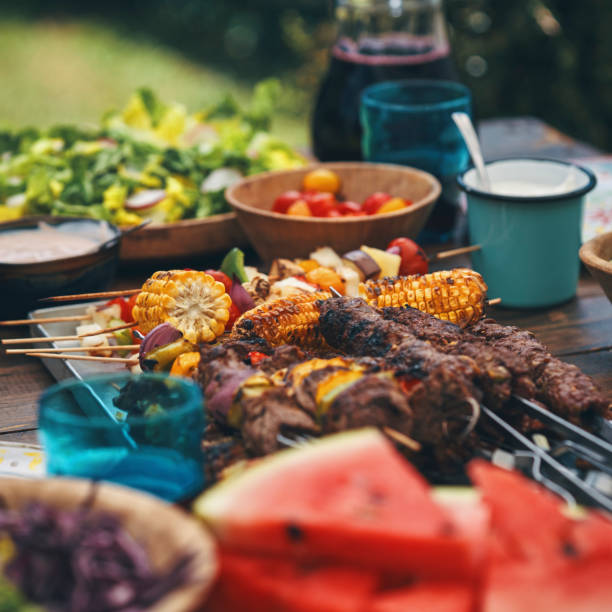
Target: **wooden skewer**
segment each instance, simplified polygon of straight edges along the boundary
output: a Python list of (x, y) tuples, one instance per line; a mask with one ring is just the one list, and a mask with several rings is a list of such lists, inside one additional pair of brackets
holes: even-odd
[(91, 320), (92, 316), (84, 314), (82, 315), (58, 316), (59, 317), (39, 318), (12, 320), (0, 321), (0, 326), (6, 326), (29, 325), (44, 323), (66, 322)]
[(130, 328), (136, 326), (136, 321), (118, 326), (104, 329), (79, 335), (63, 336), (34, 337), (11, 339), (3, 339), (1, 344), (12, 344), (35, 343), (79, 340), (86, 337), (102, 335), (106, 336), (110, 333), (124, 329)]
[(417, 441), (402, 433), (396, 430), (389, 427), (383, 427), (383, 431), (392, 439), (406, 447), (415, 452), (419, 452), (422, 448), (421, 444)]
[(450, 250), (440, 252), (432, 256), (431, 259), (442, 259), (451, 257), (462, 254), (473, 252), (482, 249), (481, 245), (469, 245), (471, 246), (462, 247)]
[(502, 302), (502, 298), (498, 298), (489, 299), (487, 302), (488, 307), (489, 306), (493, 306), (501, 303)]
[(34, 337), (11, 339), (4, 339), (1, 341), (3, 345), (15, 344), (34, 343), (52, 342), (67, 341), (72, 341), (79, 340), (84, 336), (73, 335), (68, 336), (61, 336), (39, 337)]
[(138, 361), (137, 357), (128, 358), (112, 357), (101, 357), (82, 355), (61, 354), (53, 353), (53, 354), (37, 352), (29, 352), (24, 355), (34, 357), (56, 359), (64, 359), (73, 360), (92, 361), (114, 363), (122, 363), (135, 365)]
[(31, 349), (33, 348), (21, 349), (6, 349), (6, 354), (22, 354), (31, 353), (34, 349), (38, 353), (82, 352), (91, 352), (107, 350), (114, 351), (126, 350), (130, 351), (140, 349), (139, 345), (108, 345), (110, 346), (90, 347), (79, 346), (73, 347), (43, 348)]
[(78, 294), (55, 296), (40, 299), (39, 301), (53, 302), (62, 301), (85, 300), (89, 299), (117, 297), (129, 295), (133, 295), (138, 293), (142, 290), (140, 289), (129, 289), (112, 291)]
[(130, 328), (136, 326), (138, 322), (132, 321), (134, 322), (127, 323), (120, 325), (108, 328), (102, 329), (98, 331), (94, 331), (79, 335), (78, 337), (81, 338), (93, 336), (110, 333), (112, 332)]

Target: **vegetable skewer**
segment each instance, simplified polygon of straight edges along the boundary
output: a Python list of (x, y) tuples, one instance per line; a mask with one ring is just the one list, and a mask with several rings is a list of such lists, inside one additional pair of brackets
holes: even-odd
[(24, 355), (33, 357), (44, 358), (62, 359), (73, 360), (92, 361), (114, 363), (121, 363), (135, 365), (139, 362), (137, 356), (131, 358), (109, 357), (101, 357), (85, 355), (60, 354), (54, 353), (29, 352)]
[(133, 295), (138, 293), (142, 290), (140, 288), (136, 289), (130, 289), (90, 293), (53, 296), (39, 299), (42, 301), (49, 302), (66, 301), (81, 300), (101, 298), (106, 298), (119, 297), (129, 295)]
[[(41, 301), (46, 301), (50, 302), (92, 299), (100, 299), (131, 295), (139, 293), (141, 288), (136, 289), (130, 289), (79, 294), (65, 295), (42, 298)], [(481, 245), (471, 245), (441, 252), (431, 256), (431, 259), (439, 260), (456, 256), (457, 255), (473, 252), (482, 248)], [(6, 321), (2, 324), (18, 324)], [(24, 324), (28, 324), (30, 320), (25, 320)]]
[[(77, 352), (91, 352), (103, 350), (106, 351), (132, 351), (140, 349), (140, 345), (108, 345), (101, 348), (99, 347), (88, 347), (82, 346), (50, 348), (37, 348), (35, 352), (44, 353)], [(30, 353), (35, 349), (29, 348), (25, 349), (6, 349), (6, 354), (23, 354)]]
[(130, 328), (136, 326), (137, 322), (132, 322), (121, 325), (94, 331), (78, 335), (64, 336), (34, 337), (8, 339), (4, 339), (0, 342), (5, 345), (10, 344), (37, 343), (45, 342), (68, 341), (79, 340), (83, 338), (94, 336), (111, 334), (112, 332)]

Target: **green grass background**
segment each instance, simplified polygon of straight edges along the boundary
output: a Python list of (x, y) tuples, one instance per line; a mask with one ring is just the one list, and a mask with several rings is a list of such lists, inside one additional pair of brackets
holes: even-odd
[[(42, 127), (58, 123), (97, 122), (104, 111), (123, 107), (134, 88), (149, 85), (163, 100), (182, 102), (191, 111), (218, 99), (226, 92), (232, 92), (240, 102), (248, 103), (252, 88), (217, 71), (190, 61), (172, 49), (157, 45), (145, 38), (136, 36), (129, 38), (102, 24), (83, 21), (40, 21), (36, 22), (7, 19), (0, 22), (0, 125), (12, 127), (31, 125)], [(307, 145), (308, 116), (302, 119), (279, 114), (273, 123), (273, 131), (295, 146), (303, 147)]]

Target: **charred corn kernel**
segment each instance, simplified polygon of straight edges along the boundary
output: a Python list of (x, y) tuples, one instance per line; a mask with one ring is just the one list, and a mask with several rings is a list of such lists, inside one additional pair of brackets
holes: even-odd
[(297, 263), (302, 269), (306, 273), (310, 272), (316, 268), (320, 267), (320, 264), (316, 260), (312, 259), (307, 259), (305, 260), (298, 260)]
[(157, 271), (145, 282), (137, 298), (132, 314), (142, 332), (147, 333), (159, 324), (166, 322), (171, 324), (182, 333), (184, 338), (192, 343), (212, 341), (223, 333), (228, 320), (231, 300), (223, 284), (204, 272), (180, 270)]
[(423, 275), (386, 278), (374, 281), (370, 280), (360, 285), (360, 296), (373, 306), (380, 307), (396, 307), (409, 306), (430, 314), (440, 319), (449, 321), (463, 327), (476, 321), (483, 315), (487, 286), (482, 278), (478, 273), (468, 269), (459, 268), (445, 271), (438, 271)]
[(200, 353), (196, 351), (191, 351), (179, 355), (174, 361), (170, 370), (170, 375), (175, 376), (179, 376), (191, 378), (198, 366), (200, 359)]
[(328, 290), (332, 287), (342, 295), (344, 295), (345, 291), (344, 283), (339, 274), (330, 268), (322, 267), (318, 267), (306, 273), (305, 277), (308, 282), (318, 285), (324, 290)]
[(331, 294), (327, 292), (313, 292), (293, 295), (286, 298), (282, 298), (265, 303), (244, 313), (235, 323), (232, 332), (232, 336), (244, 338), (260, 337), (264, 339), (272, 346), (278, 346), (284, 344), (295, 344), (307, 346), (319, 346), (324, 344), (319, 327), (319, 301), (330, 298)]

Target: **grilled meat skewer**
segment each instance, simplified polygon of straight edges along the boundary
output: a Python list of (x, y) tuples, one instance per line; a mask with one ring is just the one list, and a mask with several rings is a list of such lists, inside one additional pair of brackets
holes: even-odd
[(503, 326), (490, 319), (485, 319), (474, 325), (470, 330), (472, 334), (483, 339), (496, 350), (505, 350), (514, 352), (529, 369), (536, 388), (535, 398), (548, 405), (553, 412), (575, 424), (586, 423), (593, 416), (604, 416), (608, 409), (608, 403), (593, 380), (574, 365), (566, 363), (552, 356), (543, 344), (537, 340), (532, 333), (513, 326)]
[(450, 458), (453, 462), (471, 452), (474, 440), (466, 441), (465, 434), (469, 432), (477, 419), (481, 394), (476, 384), (479, 371), (475, 362), (467, 356), (449, 356), (411, 334), (407, 327), (384, 318), (382, 312), (371, 307), (359, 298), (333, 298), (321, 303), (320, 327), (322, 335), (330, 346), (354, 355), (363, 355), (384, 358), (386, 365), (400, 375), (409, 376), (421, 381), (408, 391), (408, 400), (414, 416), (412, 436), (431, 450), (438, 464), (443, 464)]

